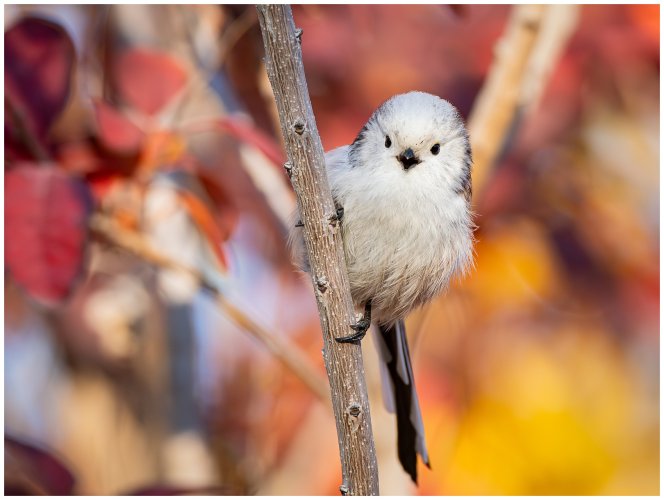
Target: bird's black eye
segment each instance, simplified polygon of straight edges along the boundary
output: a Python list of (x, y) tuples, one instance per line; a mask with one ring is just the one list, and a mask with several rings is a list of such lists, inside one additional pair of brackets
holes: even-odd
[(391, 137), (387, 136), (385, 138), (385, 147), (387, 148), (391, 147), (392, 143), (390, 138)]
[(437, 155), (440, 151), (440, 144), (437, 143), (433, 145), (431, 149), (431, 153), (434, 155)]

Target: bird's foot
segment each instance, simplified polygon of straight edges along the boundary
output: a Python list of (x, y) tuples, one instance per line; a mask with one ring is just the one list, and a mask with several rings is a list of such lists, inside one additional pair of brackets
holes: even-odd
[(338, 343), (351, 343), (357, 341), (361, 341), (364, 337), (370, 326), (370, 322), (368, 322), (363, 318), (356, 323), (349, 326), (356, 332), (347, 336), (334, 338)]
[(335, 226), (341, 222), (343, 218), (344, 212), (344, 208), (341, 206), (335, 204), (335, 213), (330, 216), (329, 215), (328, 221), (330, 225)]
[(347, 336), (335, 338), (336, 341), (340, 343), (349, 343), (359, 341), (363, 339), (371, 324), (371, 301), (366, 301), (364, 313), (361, 319), (354, 324), (350, 325), (351, 329), (356, 333)]

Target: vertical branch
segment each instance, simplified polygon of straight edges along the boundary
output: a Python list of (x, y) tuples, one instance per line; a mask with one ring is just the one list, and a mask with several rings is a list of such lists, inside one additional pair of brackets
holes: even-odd
[(311, 275), (321, 322), (324, 344), (323, 354), (330, 384), (341, 459), (343, 482), (340, 489), (343, 494), (362, 495), (378, 494), (378, 474), (361, 350), (360, 344), (338, 344), (333, 338), (350, 335), (350, 324), (354, 322), (354, 313), (347, 274), (341, 237), (325, 169), (323, 149), (314, 118), (305, 78), (300, 45), (302, 31), (296, 30), (290, 7), (286, 5), (259, 5), (257, 9), (266, 53), (266, 67), (274, 93), (289, 162), (287, 166), (296, 195), (303, 224), (305, 241), (311, 268)]
[(547, 5), (547, 11), (544, 17), (540, 31), (521, 85), (521, 95), (520, 104), (527, 108), (534, 108), (544, 91), (549, 79), (578, 24), (581, 6), (568, 4)]
[(490, 168), (503, 145), (506, 133), (511, 124), (518, 106), (521, 93), (521, 81), (528, 65), (547, 6), (541, 5), (516, 5), (513, 9), (505, 32), (496, 45), (494, 60), (487, 78), (474, 106), (468, 121), (469, 135), (471, 139), (474, 160), (473, 177), (473, 187), (475, 198), (482, 190), (488, 178)]
[(476, 200), (485, 186), (491, 168), (498, 156), (519, 113), (531, 111), (539, 99), (548, 80), (578, 22), (579, 5), (516, 5), (513, 9), (504, 34), (496, 44), (494, 61), (469, 118), (469, 133), (472, 144), (474, 160), (473, 187)]

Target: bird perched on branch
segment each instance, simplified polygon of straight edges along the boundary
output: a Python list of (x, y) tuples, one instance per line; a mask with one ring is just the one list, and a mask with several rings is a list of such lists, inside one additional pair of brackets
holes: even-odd
[[(445, 290), (452, 278), (467, 271), (473, 262), (473, 223), (471, 209), (471, 153), (467, 131), (457, 110), (448, 102), (436, 96), (421, 92), (410, 92), (390, 98), (373, 113), (352, 144), (329, 151), (325, 157), (327, 173), (334, 201), (338, 208), (352, 298), (357, 308), (364, 309), (364, 316), (352, 326), (352, 335), (335, 340), (342, 342), (361, 341), (372, 322), (378, 327), (377, 344), (382, 364), (384, 397), (387, 408), (397, 415), (398, 453), (401, 465), (417, 483), (417, 453), (428, 466), (429, 460), (403, 320), (409, 312), (429, 301)], [(296, 259), (304, 270), (309, 271), (301, 230), (296, 223), (292, 236)]]

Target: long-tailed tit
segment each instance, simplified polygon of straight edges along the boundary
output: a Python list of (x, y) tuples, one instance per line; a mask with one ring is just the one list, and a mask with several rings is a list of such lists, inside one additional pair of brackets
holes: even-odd
[[(352, 144), (329, 151), (325, 157), (327, 172), (334, 200), (342, 215), (341, 226), (351, 292), (356, 307), (364, 309), (364, 317), (352, 326), (354, 333), (337, 341), (344, 342), (361, 340), (372, 321), (378, 328), (377, 342), (382, 368), (385, 405), (397, 415), (398, 456), (405, 470), (417, 481), (416, 454), (429, 466), (422, 421), (413, 375), (403, 319), (411, 310), (429, 301), (445, 290), (453, 277), (468, 270), (473, 261), (473, 223), (471, 209), (471, 153), (467, 131), (457, 110), (448, 102), (436, 96), (421, 92), (410, 92), (390, 98), (375, 111)], [(308, 270), (301, 231), (297, 226), (292, 236), (296, 258), (303, 269)]]

